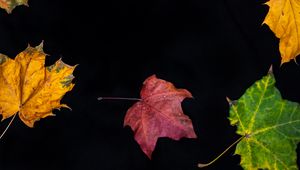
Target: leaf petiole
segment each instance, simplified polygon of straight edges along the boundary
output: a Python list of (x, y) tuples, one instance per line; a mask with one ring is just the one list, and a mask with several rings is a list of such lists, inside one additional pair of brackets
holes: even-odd
[(216, 161), (222, 156), (231, 148), (239, 142), (245, 137), (247, 136), (241, 136), (240, 138), (233, 143), (228, 147), (218, 156), (213, 160), (210, 162), (205, 164), (199, 163), (198, 162), (198, 167), (201, 168), (206, 167), (212, 164)]
[(132, 98), (118, 97), (100, 97), (96, 98), (100, 101), (101, 100), (131, 100), (136, 101), (140, 101), (143, 99), (137, 98)]
[(11, 125), (15, 118), (18, 113), (17, 113), (15, 114), (14, 115), (7, 126), (6, 127), (5, 129), (0, 136), (0, 141), (8, 129)]

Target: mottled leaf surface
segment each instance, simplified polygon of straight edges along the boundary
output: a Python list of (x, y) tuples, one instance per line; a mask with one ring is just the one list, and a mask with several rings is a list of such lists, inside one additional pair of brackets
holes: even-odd
[(0, 54), (0, 113), (2, 116), (2, 120), (10, 117), (18, 113), (22, 121), (29, 127), (33, 127), (35, 121), (48, 116), (53, 115), (52, 110), (67, 106), (65, 104), (61, 104), (60, 101), (66, 92), (72, 90), (73, 86), (72, 79), (75, 77), (71, 74), (75, 68), (66, 64), (59, 60), (53, 65), (48, 67), (44, 67), (46, 56), (42, 49), (42, 44), (34, 48), (30, 46), (16, 56), (14, 60), (4, 55)]
[(274, 170), (278, 169), (280, 170), (297, 169), (296, 156), (297, 158), (296, 148), (300, 138), (300, 105), (297, 103), (282, 99), (280, 92), (275, 86), (275, 79), (272, 73), (269, 74), (253, 84), (244, 94), (240, 99), (231, 103), (229, 120), (231, 124), (238, 127), (236, 133), (246, 137), (238, 143), (235, 153), (241, 156), (241, 166), (245, 169), (265, 169)]

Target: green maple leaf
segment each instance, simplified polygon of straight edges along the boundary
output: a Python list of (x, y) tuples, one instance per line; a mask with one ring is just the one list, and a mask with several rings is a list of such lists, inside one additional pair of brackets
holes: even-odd
[(280, 92), (275, 86), (275, 79), (271, 71), (269, 74), (256, 82), (247, 90), (241, 98), (234, 102), (231, 102), (229, 119), (231, 124), (237, 126), (237, 130), (236, 133), (245, 137), (239, 142), (236, 148), (235, 154), (241, 155), (241, 166), (245, 169), (280, 169), (298, 169), (296, 160), (297, 158), (296, 148), (300, 138), (300, 105), (297, 103), (282, 99)]

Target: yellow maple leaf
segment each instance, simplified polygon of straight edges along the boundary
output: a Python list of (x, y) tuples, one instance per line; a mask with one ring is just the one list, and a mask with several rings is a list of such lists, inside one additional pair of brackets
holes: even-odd
[(14, 60), (11, 59), (4, 55), (0, 54), (0, 112), (3, 120), (16, 114), (19, 114), (20, 119), (29, 127), (33, 127), (34, 123), (41, 118), (53, 115), (51, 110), (69, 106), (59, 103), (65, 93), (73, 89), (72, 79), (75, 77), (72, 74), (76, 66), (70, 66), (62, 62), (62, 60), (58, 60), (55, 64), (48, 67), (44, 67), (46, 54), (43, 51), (43, 44), (40, 45), (34, 48), (29, 46), (22, 52), (18, 54)]
[(264, 21), (270, 28), (280, 40), (279, 48), (282, 59), (281, 64), (288, 62), (291, 60), (296, 58), (300, 53), (300, 0), (271, 0), (266, 3), (269, 7), (269, 11)]
[(28, 6), (28, 0), (0, 0), (0, 7), (4, 9), (9, 13), (11, 13), (13, 9), (17, 6), (22, 5), (24, 5)]

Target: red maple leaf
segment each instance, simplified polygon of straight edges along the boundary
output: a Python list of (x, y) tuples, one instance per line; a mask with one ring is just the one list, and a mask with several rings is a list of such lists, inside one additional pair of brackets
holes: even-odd
[(130, 108), (128, 110), (125, 117), (124, 122), (124, 126), (130, 126), (134, 132), (135, 139), (139, 144), (144, 153), (151, 159), (151, 156), (156, 144), (158, 137), (168, 137), (173, 139), (178, 140), (183, 137), (190, 138), (197, 138), (197, 137), (194, 131), (192, 123), (188, 116), (183, 113), (181, 106), (181, 102), (187, 97), (192, 99), (192, 96), (190, 92), (184, 89), (179, 89), (175, 88), (173, 84), (164, 80), (157, 78), (154, 74), (145, 80), (143, 84), (143, 87), (140, 93), (141, 99)]

